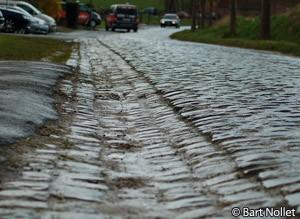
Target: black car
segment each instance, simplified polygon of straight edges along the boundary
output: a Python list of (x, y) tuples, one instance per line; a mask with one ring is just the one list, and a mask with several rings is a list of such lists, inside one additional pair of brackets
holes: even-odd
[(110, 28), (113, 32), (115, 29), (125, 29), (129, 32), (132, 28), (136, 33), (138, 30), (138, 22), (139, 22), (138, 18), (138, 14), (136, 6), (127, 4), (120, 4), (118, 5), (112, 5), (111, 8), (110, 14), (106, 15), (106, 20), (105, 29), (108, 31)]
[(2, 30), (4, 26), (5, 22), (5, 18), (4, 18), (2, 13), (0, 10), (0, 30)]
[(16, 10), (5, 8), (0, 8), (0, 10), (3, 15), (5, 19), (4, 27), (4, 31), (9, 32), (23, 32), (25, 33), (30, 32), (30, 18), (20, 12)]

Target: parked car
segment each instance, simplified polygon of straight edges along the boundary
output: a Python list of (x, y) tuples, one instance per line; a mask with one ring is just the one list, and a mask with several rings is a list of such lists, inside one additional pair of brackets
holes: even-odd
[(45, 21), (39, 18), (33, 16), (23, 9), (17, 6), (8, 6), (8, 8), (18, 11), (24, 15), (25, 16), (29, 18), (30, 18), (30, 27), (29, 29), (30, 33), (39, 34), (45, 34), (49, 33), (49, 27)]
[[(102, 20), (101, 15), (96, 12), (90, 8), (85, 4), (81, 3), (79, 3), (79, 7), (78, 24), (81, 25), (86, 26), (90, 26), (91, 28), (95, 28), (96, 26), (101, 24)], [(66, 19), (66, 11), (65, 7), (66, 3), (62, 1), (61, 6), (62, 4), (62, 9), (59, 13), (59, 18), (58, 18), (61, 23)]]
[(139, 22), (137, 8), (135, 5), (123, 4), (115, 4), (117, 5), (112, 5), (110, 9), (110, 13), (106, 16), (105, 23), (105, 27), (106, 31), (110, 30), (115, 31), (115, 29), (126, 29), (129, 33), (131, 29), (135, 32), (139, 31), (138, 30), (138, 24)]
[(17, 32), (26, 33), (30, 32), (30, 17), (27, 16), (16, 10), (15, 10), (8, 8), (0, 8), (0, 10), (4, 17), (5, 18), (4, 31), (9, 32)]
[(158, 10), (154, 7), (146, 7), (148, 8), (144, 8), (143, 13), (151, 15), (157, 15), (158, 14)]
[(101, 25), (102, 21), (102, 19), (101, 15), (94, 11), (91, 12), (91, 17), (89, 23), (88, 23), (90, 27), (94, 28), (98, 25)]
[(94, 28), (98, 25), (100, 25), (102, 21), (100, 14), (99, 14), (90, 8), (86, 5), (82, 3), (80, 3), (79, 6), (79, 24), (80, 24)]
[(0, 12), (0, 32), (4, 27), (5, 23), (5, 19), (1, 11)]
[(26, 2), (22, 1), (17, 1), (16, 5), (22, 8), (33, 16), (43, 20), (45, 21), (49, 28), (49, 31), (52, 32), (56, 31), (57, 25), (56, 26), (56, 21), (51, 17), (43, 13), (42, 12), (32, 5)]
[(37, 18), (41, 19), (45, 21), (49, 28), (49, 31), (54, 32), (52, 31), (56, 31), (56, 21), (51, 17), (47, 15), (42, 13), (42, 12), (32, 5), (26, 2), (22, 1), (3, 0), (0, 0), (0, 5), (5, 6), (17, 6), (23, 9), (33, 16)]
[(161, 20), (160, 19), (160, 24), (162, 28), (168, 26), (175, 26), (177, 28), (181, 27), (180, 26), (180, 18), (175, 14), (165, 14)]
[(180, 12), (177, 12), (178, 17), (181, 19), (188, 19), (192, 17), (186, 12), (184, 11), (178, 11)]

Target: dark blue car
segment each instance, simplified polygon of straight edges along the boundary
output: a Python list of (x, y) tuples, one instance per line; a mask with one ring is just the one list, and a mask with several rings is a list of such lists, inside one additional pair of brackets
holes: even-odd
[(4, 31), (9, 32), (20, 32), (25, 33), (30, 32), (30, 18), (20, 12), (19, 11), (7, 8), (0, 8), (0, 12), (2, 13), (5, 20), (4, 25)]

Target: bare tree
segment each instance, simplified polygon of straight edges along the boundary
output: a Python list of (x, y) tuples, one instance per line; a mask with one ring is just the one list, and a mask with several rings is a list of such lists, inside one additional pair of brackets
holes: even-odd
[(198, 4), (197, 5), (197, 0), (191, 0), (192, 17), (192, 21), (191, 30), (193, 33), (196, 29), (196, 20), (197, 12), (197, 8), (196, 8)]
[(211, 26), (213, 21), (213, 14), (214, 10), (213, 12), (214, 8), (214, 0), (209, 0), (209, 26)]
[(261, 0), (261, 38), (264, 39), (270, 39), (271, 37), (271, 1), (269, 0)]
[(200, 24), (202, 29), (205, 28), (205, 23), (207, 15), (206, 14), (206, 0), (201, 0), (201, 24)]
[(168, 12), (176, 12), (177, 10), (177, 2), (178, 4), (177, 0), (166, 0), (164, 1), (165, 5), (165, 10)]
[(230, 0), (230, 34), (232, 35), (236, 35), (236, 0)]

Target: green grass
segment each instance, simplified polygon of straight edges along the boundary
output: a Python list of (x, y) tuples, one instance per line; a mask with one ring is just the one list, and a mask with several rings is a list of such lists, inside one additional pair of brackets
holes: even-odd
[(228, 19), (222, 21), (212, 27), (201, 30), (198, 30), (194, 33), (188, 30), (173, 34), (170, 38), (188, 41), (198, 42), (230, 46), (263, 50), (275, 51), (293, 55), (300, 56), (300, 21), (298, 21), (299, 17), (293, 17), (288, 14), (281, 15), (272, 17), (272, 40), (260, 40), (259, 34), (260, 32), (260, 22), (258, 18), (240, 17), (238, 19), (237, 35), (233, 37), (229, 37), (229, 30)]
[(82, 2), (87, 3), (91, 3), (95, 5), (96, 9), (103, 9), (108, 8), (111, 6), (109, 5), (116, 4), (126, 3), (128, 2), (135, 5), (141, 10), (147, 7), (154, 7), (158, 9), (159, 10), (163, 10), (164, 6), (164, 1), (162, 0), (82, 0)]
[(48, 60), (52, 62), (61, 63), (65, 63), (70, 56), (72, 48), (72, 43), (67, 43), (63, 41), (51, 39), (34, 37), (11, 36), (9, 35), (0, 35), (0, 60), (33, 60), (37, 61), (44, 60)]

